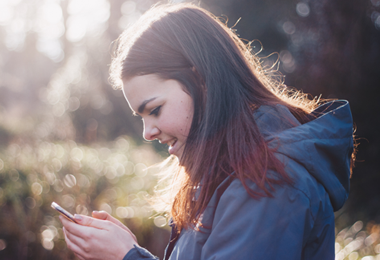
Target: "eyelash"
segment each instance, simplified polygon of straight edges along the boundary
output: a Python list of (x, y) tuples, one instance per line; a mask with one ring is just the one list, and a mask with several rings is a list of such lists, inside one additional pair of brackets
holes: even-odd
[(157, 116), (161, 108), (161, 106), (159, 106), (157, 107), (151, 111), (149, 115), (152, 115)]

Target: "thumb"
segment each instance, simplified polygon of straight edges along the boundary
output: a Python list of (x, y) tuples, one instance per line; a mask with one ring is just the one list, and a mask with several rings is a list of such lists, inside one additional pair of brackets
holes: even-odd
[(105, 211), (93, 211), (92, 213), (92, 217), (103, 220), (110, 220), (109, 217), (111, 216)]
[(123, 228), (123, 229), (127, 229), (120, 221), (115, 218), (105, 211), (93, 211), (92, 214), (93, 218), (104, 220), (107, 220)]
[(106, 222), (102, 220), (98, 219), (83, 215), (76, 214), (75, 213), (74, 218), (77, 222), (79, 224), (83, 226), (87, 226), (96, 228), (101, 229), (106, 229)]

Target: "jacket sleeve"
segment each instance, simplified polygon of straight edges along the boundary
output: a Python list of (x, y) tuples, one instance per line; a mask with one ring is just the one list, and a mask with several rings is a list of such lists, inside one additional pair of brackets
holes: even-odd
[(134, 245), (134, 249), (133, 247), (124, 257), (123, 260), (137, 260), (150, 259), (159, 260), (159, 258), (153, 255), (147, 250), (144, 248)]
[(217, 259), (290, 259), (294, 260), (302, 258), (302, 251), (304, 238), (305, 234), (309, 232), (313, 224), (313, 220), (310, 210), (310, 201), (302, 192), (287, 185), (277, 187), (273, 194), (273, 198), (265, 197), (258, 199), (253, 199), (246, 191), (239, 180), (234, 180), (221, 197), (216, 208), (210, 235), (204, 245), (201, 256), (202, 260)]

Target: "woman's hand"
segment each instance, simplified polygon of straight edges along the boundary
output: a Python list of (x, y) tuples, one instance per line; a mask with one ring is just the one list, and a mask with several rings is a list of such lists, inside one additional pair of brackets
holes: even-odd
[(73, 251), (79, 259), (93, 260), (98, 259), (122, 259), (137, 242), (135, 237), (129, 229), (120, 222), (104, 212), (93, 213), (96, 218), (80, 215), (74, 215), (78, 225), (61, 216), (60, 219), (63, 225), (63, 229), (65, 236), (67, 247)]
[(124, 229), (131, 234), (132, 238), (135, 240), (136, 244), (138, 244), (137, 241), (136, 236), (131, 232), (129, 228), (128, 228), (118, 220), (110, 215), (110, 214), (105, 211), (93, 211), (92, 213), (92, 217), (103, 220), (107, 220), (115, 224)]

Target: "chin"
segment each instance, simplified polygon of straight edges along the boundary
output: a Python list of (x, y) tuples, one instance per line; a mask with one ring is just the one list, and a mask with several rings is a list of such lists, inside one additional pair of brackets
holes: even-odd
[(180, 166), (183, 166), (183, 163), (181, 159), (183, 157), (181, 156), (182, 154), (178, 156), (176, 154), (175, 156), (177, 159)]

